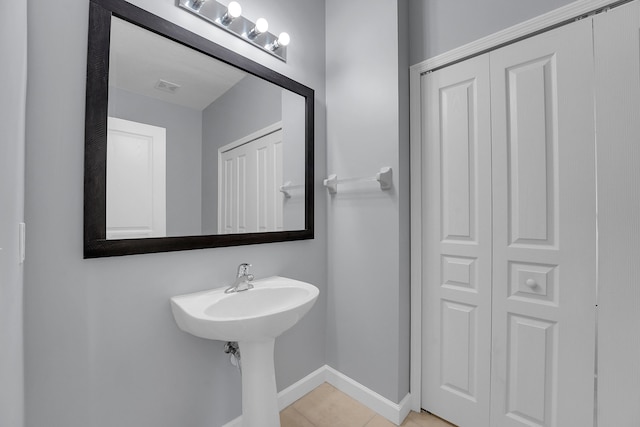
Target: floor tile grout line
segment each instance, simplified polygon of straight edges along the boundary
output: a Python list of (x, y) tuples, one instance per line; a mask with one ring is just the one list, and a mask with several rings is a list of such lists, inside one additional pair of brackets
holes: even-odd
[(363, 427), (367, 427), (368, 424), (375, 418), (377, 414), (374, 412), (370, 418), (361, 426)]
[(306, 415), (295, 408), (292, 407), (292, 409), (302, 416), (303, 418), (309, 422), (312, 426), (317, 427), (315, 423), (310, 420)]

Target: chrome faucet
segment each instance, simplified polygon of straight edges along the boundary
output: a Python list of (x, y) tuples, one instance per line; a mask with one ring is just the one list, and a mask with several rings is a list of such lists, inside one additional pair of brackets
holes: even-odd
[(225, 291), (225, 293), (229, 293), (245, 291), (253, 288), (253, 285), (249, 282), (253, 280), (254, 276), (249, 273), (249, 268), (252, 265), (247, 263), (243, 263), (238, 266), (237, 275), (234, 284), (228, 287)]

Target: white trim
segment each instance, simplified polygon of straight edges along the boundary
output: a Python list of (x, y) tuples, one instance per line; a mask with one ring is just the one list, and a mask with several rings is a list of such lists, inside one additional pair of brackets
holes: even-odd
[(404, 420), (411, 410), (410, 405), (411, 398), (409, 393), (404, 397), (401, 402), (397, 404), (384, 397), (352, 379), (325, 364), (326, 374), (326, 382), (327, 382), (349, 396), (395, 424), (400, 425)]
[(326, 373), (327, 365), (325, 365), (278, 393), (278, 403), (280, 410), (284, 409), (322, 384), (326, 381)]
[(515, 40), (602, 8), (617, 2), (619, 0), (578, 0), (572, 3), (511, 27), (416, 64), (410, 67), (410, 145), (411, 231), (411, 315), (410, 324), (411, 332), (410, 393), (412, 410), (419, 412), (421, 407), (422, 355), (422, 235), (422, 164), (421, 91), (421, 76), (428, 71)]
[(410, 67), (411, 71), (421, 74), (430, 70), (484, 51), (492, 49), (500, 45), (545, 29), (602, 8), (619, 1), (620, 0), (577, 0), (562, 7), (477, 40), (426, 60)]
[(410, 253), (411, 275), (410, 280), (411, 284), (410, 297), (410, 391), (412, 398), (411, 410), (419, 412), (421, 407), (421, 374), (422, 353), (421, 349), (422, 323), (422, 198), (422, 151), (421, 142), (422, 138), (421, 113), (422, 109), (421, 102), (421, 79), (422, 73), (412, 66), (410, 76), (410, 208), (411, 214), (410, 221)]
[(237, 140), (223, 146), (218, 149), (218, 153), (223, 153), (255, 140), (282, 129), (282, 120), (275, 123), (243, 137)]
[[(326, 382), (390, 421), (398, 425), (402, 423), (410, 411), (411, 395), (407, 394), (398, 405), (327, 365), (325, 365), (278, 393), (278, 403), (280, 411), (285, 408), (317, 387)], [(242, 415), (223, 425), (223, 427), (242, 427)]]

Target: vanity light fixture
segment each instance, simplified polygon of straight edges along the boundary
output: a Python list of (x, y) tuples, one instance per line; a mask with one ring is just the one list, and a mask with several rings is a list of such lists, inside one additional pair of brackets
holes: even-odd
[(233, 1), (228, 5), (226, 13), (220, 18), (220, 23), (225, 26), (227, 26), (235, 19), (241, 16), (242, 12), (241, 5), (237, 2)]
[(290, 41), (290, 36), (285, 32), (281, 32), (279, 36), (269, 32), (269, 24), (265, 18), (260, 18), (253, 22), (242, 15), (243, 11), (239, 3), (235, 1), (229, 2), (227, 6), (215, 0), (179, 0), (178, 6), (217, 26), (272, 55), (286, 62), (287, 58), (287, 46)]

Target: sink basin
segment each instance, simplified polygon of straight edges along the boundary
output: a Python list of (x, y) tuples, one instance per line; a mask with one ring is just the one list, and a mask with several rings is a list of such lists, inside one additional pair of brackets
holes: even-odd
[(190, 294), (172, 297), (171, 304), (173, 315), (180, 329), (191, 334), (202, 338), (226, 341), (237, 341), (241, 352), (243, 427), (279, 427), (280, 423), (275, 376), (274, 357), (275, 338), (294, 325), (308, 312), (317, 299), (319, 292), (318, 288), (308, 283), (282, 277), (275, 276), (269, 278), (252, 281), (253, 288), (242, 292), (224, 293), (226, 287)]
[(254, 341), (277, 337), (295, 324), (307, 313), (314, 303), (319, 293), (319, 289), (310, 284), (292, 279), (276, 276), (269, 278), (253, 281), (254, 288), (246, 291), (224, 294), (226, 287), (190, 294), (172, 297), (171, 302), (173, 314), (181, 330), (202, 338), (226, 341)]

